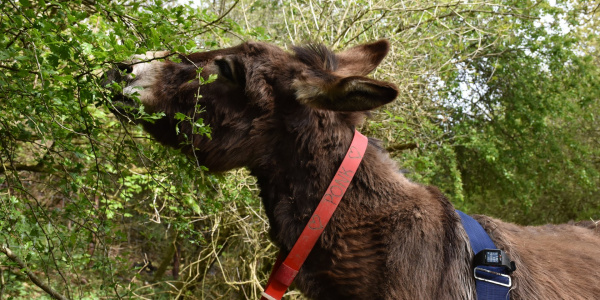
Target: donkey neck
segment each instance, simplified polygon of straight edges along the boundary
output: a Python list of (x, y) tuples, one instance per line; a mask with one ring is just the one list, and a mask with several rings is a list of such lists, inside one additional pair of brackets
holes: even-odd
[[(456, 290), (454, 281), (442, 276), (428, 281), (414, 274), (441, 274), (437, 268), (445, 270), (459, 278), (465, 285), (470, 282), (468, 277), (469, 271), (468, 240), (452, 205), (436, 188), (423, 186), (409, 181), (399, 172), (396, 165), (376, 143), (371, 142), (367, 148), (360, 166), (345, 195), (304, 265), (296, 281), (299, 288), (314, 299), (348, 299), (348, 295), (372, 296), (376, 298), (385, 298), (372, 290), (375, 285), (396, 285), (398, 277), (404, 280), (403, 287), (391, 298), (408, 299), (413, 291), (415, 296), (429, 294), (439, 298), (451, 290), (454, 299), (473, 299), (468, 295), (471, 290)], [(292, 248), (334, 175), (350, 144), (353, 134), (352, 127), (337, 131), (325, 129), (317, 134), (287, 132), (280, 140), (274, 139), (262, 166), (251, 168), (252, 173), (257, 177), (261, 195), (271, 227), (270, 236), (285, 254)], [(443, 258), (439, 263), (414, 266), (414, 262), (432, 258)], [(434, 291), (422, 283), (435, 281), (437, 285)], [(393, 276), (388, 276), (391, 269), (395, 272)]]
[[(287, 131), (283, 142), (275, 139), (261, 166), (251, 169), (252, 173), (257, 177), (261, 192), (260, 193), (271, 227), (271, 238), (285, 250), (291, 249), (319, 202), (350, 146), (355, 131), (350, 127), (329, 129), (324, 127), (317, 131)], [(394, 186), (389, 184), (392, 179), (404, 178), (394, 170), (395, 164), (390, 161), (382, 161), (388, 158), (372, 144), (369, 145), (357, 174), (359, 186), (353, 182), (334, 216), (330, 222), (340, 222), (340, 215), (360, 211), (368, 213), (369, 207), (373, 207), (386, 200), (372, 195), (383, 193), (384, 189)], [(377, 165), (381, 174), (369, 174)], [(355, 206), (361, 206), (360, 210)]]

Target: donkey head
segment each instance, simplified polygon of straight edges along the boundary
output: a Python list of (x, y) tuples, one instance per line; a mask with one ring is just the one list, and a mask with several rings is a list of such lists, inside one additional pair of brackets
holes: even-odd
[[(143, 57), (137, 57), (120, 67), (124, 72), (113, 71), (109, 76), (112, 80), (126, 82), (122, 94), (115, 98), (115, 103), (130, 105), (135, 103), (129, 99), (135, 94), (139, 94), (139, 99), (146, 112), (160, 112), (166, 114), (163, 118), (154, 122), (140, 121), (148, 132), (163, 144), (181, 148), (190, 155), (193, 151), (199, 162), (213, 171), (222, 171), (242, 166), (252, 167), (264, 161), (265, 150), (276, 145), (283, 137), (292, 138), (296, 132), (325, 130), (342, 126), (349, 132), (361, 120), (362, 112), (370, 110), (392, 101), (398, 93), (394, 85), (364, 77), (377, 67), (389, 50), (389, 42), (382, 40), (374, 43), (361, 45), (336, 54), (322, 46), (295, 47), (291, 53), (272, 45), (256, 42), (249, 42), (230, 48), (179, 56), (178, 62), (167, 59), (160, 60), (168, 53), (150, 53)], [(194, 135), (191, 122), (183, 122), (178, 118), (182, 113), (192, 120), (202, 119), (212, 130), (210, 137)], [(218, 74), (214, 82), (203, 84), (199, 76), (206, 80), (212, 74)]]

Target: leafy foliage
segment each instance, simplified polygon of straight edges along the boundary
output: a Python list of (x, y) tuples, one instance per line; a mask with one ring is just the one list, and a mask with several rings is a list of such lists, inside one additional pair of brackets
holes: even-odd
[[(223, 0), (192, 7), (171, 1), (112, 1), (108, 0), (50, 1), (11, 0), (0, 3), (0, 250), (0, 294), (15, 298), (51, 295), (42, 285), (67, 298), (160, 298), (257, 299), (276, 252), (266, 237), (267, 226), (253, 180), (243, 169), (219, 176), (208, 173), (192, 159), (156, 144), (138, 127), (118, 121), (111, 113), (110, 92), (101, 74), (134, 55), (157, 50), (187, 53), (232, 45), (247, 39), (265, 40), (285, 46), (313, 40), (340, 49), (362, 42), (388, 37), (393, 51), (373, 76), (396, 83), (402, 91), (398, 101), (375, 113), (361, 130), (366, 134), (380, 138), (413, 180), (441, 187), (459, 209), (472, 213), (484, 213), (524, 224), (600, 218), (599, 117), (598, 3), (583, 1), (531, 1), (525, 0), (469, 2), (416, 0), (398, 1)], [(192, 122), (198, 134), (210, 134), (210, 129), (194, 116), (179, 115), (179, 122)], [(145, 113), (142, 106), (136, 113), (138, 118), (155, 119), (162, 115)], [(296, 291), (290, 291), (289, 298), (301, 298)]]
[[(224, 198), (220, 179), (205, 174), (187, 159), (148, 140), (139, 128), (120, 123), (111, 115), (110, 91), (104, 87), (102, 74), (118, 62), (150, 50), (166, 49), (176, 52), (191, 52), (218, 45), (216, 36), (224, 33), (222, 19), (210, 10), (172, 5), (158, 1), (153, 3), (104, 1), (10, 1), (2, 4), (0, 53), (1, 81), (0, 139), (1, 185), (0, 243), (26, 262), (26, 267), (2, 258), (0, 262), (11, 270), (1, 290), (11, 296), (33, 293), (31, 285), (14, 284), (24, 280), (23, 276), (14, 277), (12, 271), (29, 268), (53, 284), (55, 290), (69, 298), (94, 297), (123, 297), (147, 295), (166, 297), (173, 289), (155, 273), (155, 280), (164, 283), (156, 289), (146, 287), (142, 279), (143, 270), (131, 270), (135, 263), (153, 261), (169, 265), (172, 256), (161, 262), (161, 252), (168, 252), (172, 244), (182, 244), (177, 251), (189, 251), (186, 275), (176, 274), (181, 280), (176, 293), (184, 293), (184, 283), (199, 274), (190, 269), (192, 258), (213, 243), (221, 247), (227, 238), (213, 240), (212, 225), (227, 206), (223, 201), (238, 198), (246, 205), (257, 203), (251, 190)], [(200, 122), (183, 118), (182, 122), (194, 121), (197, 134), (209, 134), (209, 129)], [(149, 115), (141, 109), (138, 113), (139, 118), (159, 118), (161, 115)], [(206, 43), (198, 39), (199, 34), (212, 42)]]
[[(482, 57), (467, 60), (453, 80), (453, 87), (469, 81), (473, 86), (468, 90), (455, 88), (449, 92), (446, 103), (450, 106), (450, 121), (456, 140), (454, 144), (469, 208), (526, 224), (553, 222), (565, 222), (576, 219), (598, 218), (598, 164), (592, 159), (599, 156), (597, 149), (589, 144), (597, 135), (581, 135), (581, 129), (586, 128), (598, 109), (599, 89), (598, 65), (591, 63), (592, 55), (581, 52), (577, 45), (578, 39), (564, 32), (567, 21), (559, 8), (547, 7), (535, 13), (554, 22), (545, 25), (535, 22), (523, 23), (512, 39), (518, 43), (503, 43), (491, 52), (484, 50)], [(518, 209), (513, 211), (501, 210), (506, 206)], [(499, 51), (503, 55), (491, 56)]]

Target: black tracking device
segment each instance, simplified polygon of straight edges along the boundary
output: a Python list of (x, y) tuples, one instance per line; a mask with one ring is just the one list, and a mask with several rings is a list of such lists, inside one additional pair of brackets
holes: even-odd
[(476, 254), (473, 261), (475, 266), (481, 266), (481, 265), (485, 266), (506, 267), (510, 273), (516, 270), (516, 266), (514, 262), (510, 260), (509, 256), (502, 250), (498, 249), (484, 249)]

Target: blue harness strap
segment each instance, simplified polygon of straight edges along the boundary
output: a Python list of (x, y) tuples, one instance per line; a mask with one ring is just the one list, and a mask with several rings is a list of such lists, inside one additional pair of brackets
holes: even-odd
[[(511, 279), (505, 267), (500, 267), (480, 265), (474, 265), (474, 274), (476, 281), (477, 300), (506, 300), (510, 299), (509, 293), (511, 285)], [(497, 249), (495, 245), (483, 228), (475, 219), (460, 211), (456, 210), (460, 217), (463, 226), (468, 235), (474, 255), (485, 249)]]

